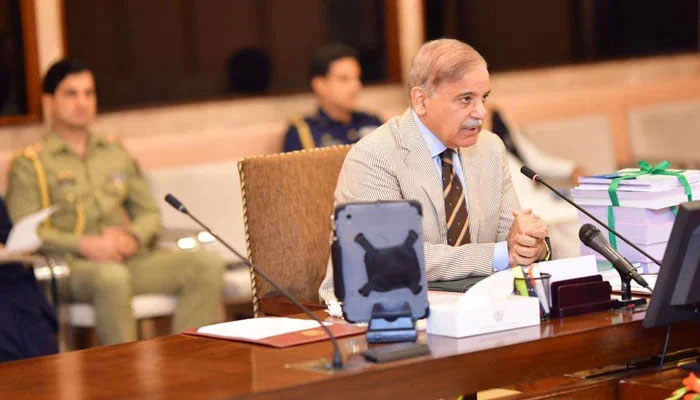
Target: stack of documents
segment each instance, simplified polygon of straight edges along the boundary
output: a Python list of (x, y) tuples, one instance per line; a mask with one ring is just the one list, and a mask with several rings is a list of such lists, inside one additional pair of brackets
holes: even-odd
[[(650, 255), (659, 260), (663, 258), (675, 217), (673, 207), (688, 200), (685, 190), (677, 176), (669, 175), (642, 175), (633, 179), (621, 180), (616, 192), (619, 200), (619, 207), (613, 207), (614, 229)], [(600, 220), (608, 222), (608, 207), (612, 205), (608, 189), (614, 178), (639, 171), (636, 169), (625, 169), (613, 174), (579, 178), (579, 185), (572, 190), (572, 196), (577, 203)], [(634, 263), (640, 263), (642, 273), (658, 273), (658, 266), (622, 240), (617, 239), (617, 248), (620, 253)], [(700, 171), (696, 170), (679, 171), (675, 170), (667, 170), (681, 173), (686, 177), (694, 199), (700, 197)], [(582, 224), (590, 223), (596, 226), (608, 237), (607, 230), (593, 221), (581, 212), (578, 217)], [(602, 260), (602, 256), (582, 244), (582, 255), (594, 254), (596, 258)]]

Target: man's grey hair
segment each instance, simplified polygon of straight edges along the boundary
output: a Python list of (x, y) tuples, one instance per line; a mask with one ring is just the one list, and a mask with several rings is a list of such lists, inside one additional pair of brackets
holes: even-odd
[(488, 67), (485, 59), (470, 45), (455, 39), (437, 39), (425, 43), (418, 51), (414, 58), (408, 81), (409, 97), (411, 88), (421, 87), (427, 91), (430, 96), (434, 95), (435, 91), (440, 84), (460, 79), (471, 69), (480, 66)]

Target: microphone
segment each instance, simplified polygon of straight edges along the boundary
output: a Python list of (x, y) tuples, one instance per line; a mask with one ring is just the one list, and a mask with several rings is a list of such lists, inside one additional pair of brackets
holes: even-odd
[(193, 215), (186, 208), (176, 197), (168, 193), (165, 197), (165, 201), (177, 210), (189, 216), (195, 222), (213, 236), (219, 242), (239, 258), (249, 267), (255, 271), (258, 275), (263, 277), (274, 289), (278, 291), (298, 307), (306, 314), (314, 320), (319, 323), (331, 340), (334, 350), (333, 354), (332, 365), (333, 369), (340, 369), (343, 365), (342, 357), (336, 339), (327, 326), (322, 323), (309, 309), (298, 301), (290, 294), (276, 283), (266, 274), (254, 265), (245, 257), (238, 252), (231, 246), (217, 235), (212, 230)]
[(183, 213), (189, 215), (189, 213), (186, 207), (175, 197), (171, 194), (167, 194), (165, 197), (165, 201), (178, 211)]
[(611, 228), (606, 224), (561, 193), (543, 180), (531, 169), (527, 166), (523, 166), (520, 171), (524, 175), (535, 182), (540, 183), (552, 191), (558, 196), (599, 224), (632, 247), (640, 253), (645, 256), (659, 266), (661, 266), (661, 262), (650, 255), (623, 236)]
[(620, 274), (628, 279), (632, 279), (645, 288), (650, 289), (648, 284), (640, 274), (639, 274), (631, 263), (612, 247), (602, 234), (600, 230), (590, 223), (586, 223), (579, 229), (579, 238), (584, 244), (602, 255), (613, 264), (615, 268)]

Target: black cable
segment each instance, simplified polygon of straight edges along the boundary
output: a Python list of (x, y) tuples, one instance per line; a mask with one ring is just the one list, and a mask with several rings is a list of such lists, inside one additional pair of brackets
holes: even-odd
[(663, 366), (668, 348), (668, 345), (670, 336), (671, 324), (667, 325), (667, 329), (665, 341), (663, 350), (659, 366), (659, 372), (663, 371)]

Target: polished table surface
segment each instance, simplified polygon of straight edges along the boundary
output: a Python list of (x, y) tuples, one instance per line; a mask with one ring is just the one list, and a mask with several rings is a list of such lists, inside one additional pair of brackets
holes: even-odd
[[(148, 340), (8, 363), (0, 364), (0, 399), (54, 398), (59, 399), (143, 398), (241, 399), (314, 398), (334, 399), (357, 398), (414, 398), (436, 399), (511, 384), (526, 382), (545, 377), (634, 360), (646, 359), (662, 351), (666, 328), (645, 329), (640, 325), (645, 313), (600, 312), (581, 316), (553, 320), (537, 326), (460, 339), (454, 339), (421, 333), (418, 340), (430, 344), (431, 355), (378, 365), (365, 362), (358, 353), (368, 347), (363, 335), (340, 339), (339, 343), (346, 360), (346, 368), (333, 373), (312, 371), (298, 366), (332, 355), (329, 341), (282, 349), (278, 349), (244, 343), (181, 335), (175, 335)], [(669, 351), (700, 346), (697, 323), (674, 324), (669, 345)]]
[(675, 390), (683, 387), (683, 379), (689, 376), (689, 371), (678, 368), (673, 368), (659, 372), (653, 372), (634, 377), (629, 378), (622, 381), (619, 386), (619, 396), (621, 400), (648, 400), (664, 399), (672, 394)]

